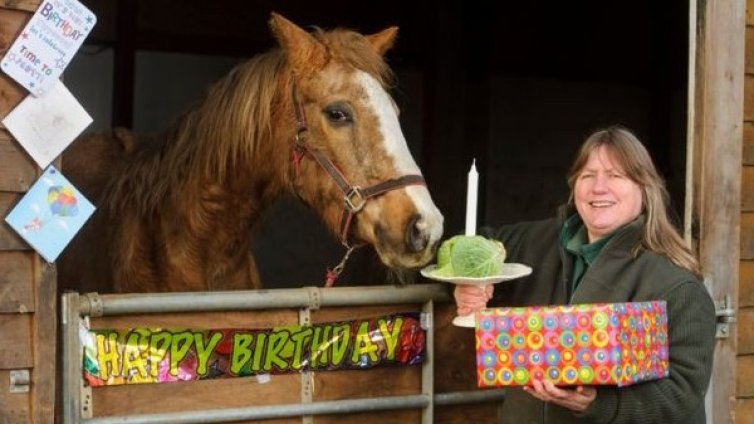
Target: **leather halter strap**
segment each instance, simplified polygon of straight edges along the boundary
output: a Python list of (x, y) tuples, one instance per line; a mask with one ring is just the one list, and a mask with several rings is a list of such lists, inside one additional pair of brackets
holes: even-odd
[(297, 124), (294, 148), (292, 152), (292, 161), (295, 174), (299, 176), (300, 163), (304, 156), (308, 155), (316, 161), (332, 178), (343, 194), (343, 211), (341, 217), (339, 234), (341, 243), (349, 250), (339, 265), (328, 273), (328, 286), (333, 284), (355, 246), (350, 243), (349, 236), (352, 222), (355, 215), (362, 210), (367, 200), (381, 195), (389, 191), (412, 185), (426, 185), (424, 178), (420, 175), (411, 174), (389, 179), (365, 188), (352, 184), (338, 167), (326, 156), (320, 151), (307, 144), (304, 135), (308, 130), (305, 112), (297, 94), (296, 87), (294, 82), (292, 89), (293, 107)]

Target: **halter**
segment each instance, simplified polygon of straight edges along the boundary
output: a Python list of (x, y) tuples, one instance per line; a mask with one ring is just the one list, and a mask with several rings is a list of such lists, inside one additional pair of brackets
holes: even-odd
[(296, 127), (295, 144), (292, 153), (293, 168), (297, 178), (299, 174), (301, 160), (307, 155), (314, 159), (332, 178), (343, 194), (343, 209), (340, 222), (340, 241), (347, 250), (340, 263), (335, 268), (327, 270), (325, 287), (332, 287), (342, 271), (351, 253), (357, 246), (351, 244), (349, 240), (350, 231), (354, 216), (362, 210), (368, 199), (381, 195), (389, 191), (412, 185), (427, 185), (422, 175), (405, 175), (384, 181), (365, 188), (351, 184), (345, 176), (333, 162), (319, 150), (313, 148), (307, 144), (304, 135), (308, 128), (304, 108), (297, 95), (295, 82), (292, 87), (293, 108), (296, 120)]

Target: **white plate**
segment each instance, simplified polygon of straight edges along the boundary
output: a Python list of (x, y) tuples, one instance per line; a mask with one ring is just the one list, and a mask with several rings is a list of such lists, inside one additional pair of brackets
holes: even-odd
[(437, 265), (433, 264), (424, 268), (419, 272), (425, 277), (434, 280), (456, 284), (477, 285), (482, 285), (495, 284), (500, 282), (507, 281), (523, 277), (531, 274), (532, 268), (526, 265), (518, 263), (507, 263), (503, 263), (502, 273), (498, 275), (486, 277), (446, 277), (433, 275), (433, 271), (437, 270)]

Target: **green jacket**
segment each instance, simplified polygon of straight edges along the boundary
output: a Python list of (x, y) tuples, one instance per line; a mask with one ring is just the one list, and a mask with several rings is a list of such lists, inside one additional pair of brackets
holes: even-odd
[(510, 225), (485, 234), (503, 242), (508, 253), (506, 261), (528, 264), (534, 269), (530, 276), (497, 285), (489, 306), (525, 306), (534, 305), (666, 300), (668, 313), (670, 374), (668, 378), (624, 387), (598, 386), (598, 395), (588, 410), (578, 415), (567, 409), (542, 402), (519, 389), (508, 390), (503, 407), (503, 423), (519, 424), (538, 423), (664, 423), (705, 424), (704, 397), (710, 381), (715, 332), (715, 314), (714, 305), (705, 287), (690, 273), (674, 264), (663, 256), (642, 249), (635, 258), (631, 251), (639, 244), (643, 216), (620, 230), (603, 249), (573, 293), (568, 293), (572, 262), (571, 256), (564, 251), (559, 240), (563, 218)]

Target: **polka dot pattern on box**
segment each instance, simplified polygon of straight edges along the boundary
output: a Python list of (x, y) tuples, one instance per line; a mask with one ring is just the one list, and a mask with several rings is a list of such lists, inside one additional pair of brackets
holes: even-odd
[(614, 385), (623, 386), (668, 376), (668, 342), (666, 305), (664, 301), (624, 303), (546, 306), (484, 309), (477, 314), (476, 321), (477, 371), (479, 387), (529, 385), (532, 379), (548, 379), (559, 385)]

